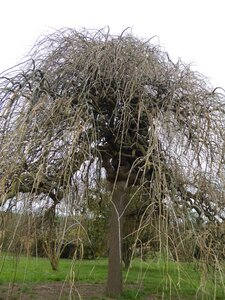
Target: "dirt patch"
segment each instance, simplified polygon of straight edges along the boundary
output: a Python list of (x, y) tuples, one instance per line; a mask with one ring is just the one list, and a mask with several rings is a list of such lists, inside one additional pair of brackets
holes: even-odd
[(100, 284), (77, 284), (69, 285), (71, 284), (53, 283), (44, 284), (28, 285), (27, 284), (21, 285), (16, 284), (4, 285), (0, 285), (0, 300), (14, 300), (18, 299), (23, 300), (33, 299), (38, 300), (49, 300), (80, 299), (102, 299), (104, 292), (104, 285)]
[[(84, 283), (68, 284), (64, 284), (59, 282), (55, 283), (31, 284), (26, 284), (20, 285), (18, 284), (0, 285), (0, 300), (36, 300), (64, 300), (68, 299), (72, 300), (79, 299), (83, 299), (88, 300), (93, 299), (112, 300), (116, 298), (109, 298), (105, 297), (105, 284), (88, 284)], [(135, 289), (139, 287), (133, 285), (128, 285), (124, 287), (127, 289), (131, 288)], [(154, 296), (150, 296), (145, 299), (148, 300), (158, 300)]]

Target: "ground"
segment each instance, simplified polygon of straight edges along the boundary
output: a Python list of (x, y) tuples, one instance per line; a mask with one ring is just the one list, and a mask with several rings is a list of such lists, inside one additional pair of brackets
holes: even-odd
[[(57, 283), (48, 283), (28, 285), (24, 284), (24, 285), (13, 284), (7, 285), (0, 285), (0, 300), (31, 300), (29, 299), (38, 300), (60, 300), (58, 299), (64, 300), (68, 299), (72, 300), (79, 299), (86, 299), (88, 300), (93, 299), (112, 300), (115, 298), (108, 298), (104, 296), (105, 286), (104, 284), (92, 284), (82, 283), (71, 286), (72, 285), (64, 284), (59, 282)], [(156, 296), (149, 296), (144, 299), (147, 300), (157, 300)]]

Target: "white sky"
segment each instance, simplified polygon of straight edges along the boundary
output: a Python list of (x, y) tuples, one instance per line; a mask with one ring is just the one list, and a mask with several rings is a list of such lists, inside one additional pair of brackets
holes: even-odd
[(1, 11), (0, 16), (0, 34), (1, 38), (0, 57), (0, 72), (10, 67), (23, 60), (23, 56), (27, 53), (40, 35), (50, 32), (54, 29), (59, 29), (63, 27), (70, 27), (77, 28), (84, 27), (92, 29), (99, 28), (109, 25), (112, 33), (120, 33), (127, 27), (132, 27), (133, 33), (137, 36), (149, 38), (155, 35), (159, 37), (154, 39), (155, 43), (159, 43), (169, 54), (174, 61), (179, 57), (187, 63), (194, 63), (194, 69), (202, 73), (209, 78), (214, 86), (220, 86), (225, 88), (225, 78), (224, 74), (225, 64), (225, 42), (224, 38), (225, 22), (225, 0), (141, 0), (137, 1), (127, 0), (38, 0), (34, 1), (30, 0), (2, 0), (0, 6)]

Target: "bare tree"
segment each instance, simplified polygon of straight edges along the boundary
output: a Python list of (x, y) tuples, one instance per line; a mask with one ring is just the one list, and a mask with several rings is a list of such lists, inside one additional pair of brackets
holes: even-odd
[[(125, 30), (120, 36), (114, 36), (105, 30), (95, 31), (78, 31), (71, 29), (57, 31), (39, 41), (34, 48), (31, 57), (25, 64), (2, 75), (0, 90), (0, 114), (1, 146), (0, 169), (1, 176), (0, 187), (2, 204), (20, 193), (28, 193), (33, 196), (44, 195), (51, 198), (53, 207), (63, 200), (71, 205), (77, 200), (75, 193), (71, 198), (71, 190), (78, 190), (82, 182), (86, 195), (93, 179), (98, 183), (103, 176), (104, 167), (111, 194), (111, 213), (109, 247), (109, 265), (107, 291), (109, 295), (119, 295), (122, 291), (122, 258), (121, 251), (124, 217), (132, 197), (128, 197), (130, 189), (135, 187), (141, 204), (144, 196), (145, 204), (141, 226), (146, 226), (151, 218), (159, 222), (168, 220), (168, 213), (182, 216), (185, 210), (194, 210), (201, 218), (215, 223), (224, 220), (224, 200), (225, 102), (223, 93), (211, 87), (205, 78), (180, 61), (173, 63), (167, 54), (149, 41), (140, 40)], [(160, 225), (161, 233), (165, 232), (166, 228)]]

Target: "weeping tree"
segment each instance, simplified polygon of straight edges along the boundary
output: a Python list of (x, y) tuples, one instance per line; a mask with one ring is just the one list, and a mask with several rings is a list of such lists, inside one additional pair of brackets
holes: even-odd
[(44, 205), (44, 198), (52, 203), (50, 210), (61, 204), (73, 207), (79, 200), (88, 210), (88, 194), (91, 188), (100, 186), (102, 180), (107, 180), (110, 193), (109, 259), (107, 287), (107, 294), (118, 295), (122, 292), (122, 258), (121, 251), (124, 237), (123, 228), (126, 224), (129, 205), (135, 199), (136, 207), (140, 206), (138, 212), (139, 228), (134, 234), (149, 226), (156, 229), (161, 237), (160, 250), (169, 246), (167, 231), (169, 224), (179, 224), (184, 222), (190, 212), (197, 214), (201, 221), (218, 225), (224, 221), (224, 200), (225, 102), (222, 90), (212, 88), (205, 78), (180, 61), (173, 63), (167, 54), (149, 41), (136, 38), (127, 30), (119, 36), (113, 36), (107, 30), (93, 31), (78, 31), (71, 29), (58, 31), (38, 41), (26, 62), (2, 74), (0, 88), (0, 128), (1, 132), (0, 157), (0, 196), (2, 208), (17, 201), (26, 193), (26, 199), (41, 199), (39, 206)]

